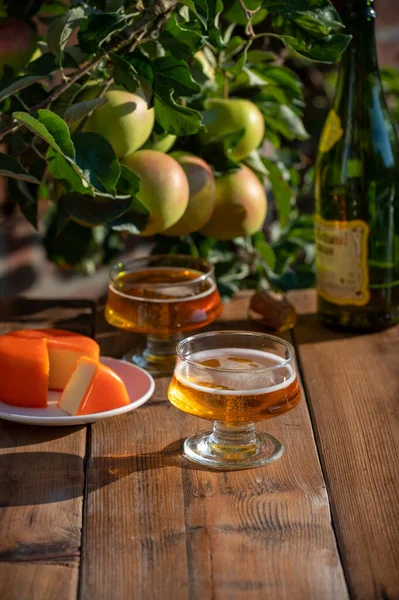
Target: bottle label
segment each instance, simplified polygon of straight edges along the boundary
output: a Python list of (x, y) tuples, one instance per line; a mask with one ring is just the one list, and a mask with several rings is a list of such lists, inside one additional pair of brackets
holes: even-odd
[(316, 258), (317, 276), (317, 291), (320, 296), (333, 303), (340, 305), (349, 305), (362, 306), (368, 303), (370, 297), (368, 267), (368, 239), (370, 230), (366, 222), (361, 220), (341, 221), (325, 220), (316, 215), (315, 223)]
[(331, 109), (329, 113), (323, 129), (319, 144), (319, 151), (324, 153), (329, 151), (338, 141), (343, 135), (344, 131), (341, 125), (341, 120), (340, 118), (334, 109)]

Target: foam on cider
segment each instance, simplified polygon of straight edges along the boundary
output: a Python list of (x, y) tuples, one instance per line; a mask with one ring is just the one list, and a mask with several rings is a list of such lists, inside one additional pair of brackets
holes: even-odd
[[(223, 348), (203, 351), (195, 353), (189, 357), (190, 363), (194, 362), (208, 369), (195, 366), (184, 361), (179, 362), (175, 374), (180, 383), (201, 392), (228, 396), (248, 394), (254, 395), (271, 393), (286, 388), (294, 382), (295, 374), (291, 364), (281, 365), (284, 361), (283, 357), (272, 353), (258, 350), (234, 348)], [(221, 389), (200, 384), (212, 384), (212, 386), (222, 386)]]
[[(144, 288), (147, 287), (153, 290), (160, 289), (165, 296), (171, 296), (168, 298), (151, 298), (140, 296), (135, 296), (129, 293), (124, 292), (116, 287), (113, 282), (109, 286), (113, 293), (122, 297), (132, 300), (136, 299), (141, 302), (166, 303), (184, 302), (188, 300), (197, 300), (209, 295), (215, 291), (216, 285), (213, 281), (209, 279), (209, 288), (198, 294), (190, 290), (190, 286), (195, 285), (203, 276), (205, 279), (205, 273), (198, 271), (198, 279), (189, 279), (185, 282), (183, 277), (182, 281), (174, 283), (150, 283), (146, 284), (141, 282), (139, 283), (132, 281), (131, 283), (132, 287), (142, 285)], [(156, 271), (170, 271), (172, 267), (157, 267)], [(184, 272), (188, 269), (176, 267), (173, 267), (173, 272)], [(127, 279), (126, 285), (131, 284)]]

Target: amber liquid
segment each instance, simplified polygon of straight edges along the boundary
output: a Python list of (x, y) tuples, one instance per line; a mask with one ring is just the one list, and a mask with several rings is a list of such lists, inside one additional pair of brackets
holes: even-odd
[[(197, 362), (201, 365), (215, 368), (211, 371), (203, 371), (190, 367), (183, 362), (178, 365), (170, 385), (168, 395), (170, 402), (182, 411), (206, 419), (233, 423), (254, 422), (278, 416), (292, 409), (299, 403), (301, 395), (298, 381), (291, 367), (271, 373), (262, 373), (262, 367), (280, 363), (282, 359), (274, 355), (267, 355), (266, 360), (258, 358), (262, 353), (258, 351), (222, 349), (209, 351), (212, 357)], [(231, 369), (244, 367), (248, 367), (240, 373), (227, 371), (228, 360), (231, 362)], [(218, 364), (222, 369), (218, 372)]]
[(105, 317), (110, 324), (119, 328), (146, 334), (168, 335), (200, 328), (212, 322), (220, 315), (222, 308), (220, 297), (214, 281), (209, 277), (203, 277), (204, 273), (191, 269), (167, 267), (153, 267), (130, 273), (123, 273), (114, 281), (110, 284), (108, 298), (105, 310)]

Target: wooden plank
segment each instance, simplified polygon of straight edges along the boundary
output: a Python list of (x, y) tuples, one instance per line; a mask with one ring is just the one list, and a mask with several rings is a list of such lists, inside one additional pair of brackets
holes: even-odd
[(41, 565), (25, 563), (0, 563), (0, 597), (4, 600), (68, 600), (76, 597), (78, 574), (78, 568), (72, 569), (70, 564), (45, 564)]
[[(89, 492), (83, 544), (82, 598), (123, 600), (127, 597), (146, 599), (253, 599), (269, 597), (276, 599), (300, 599), (318, 598), (340, 600), (347, 599), (347, 591), (331, 525), (328, 499), (316, 451), (306, 403), (302, 402), (294, 412), (259, 426), (282, 440), (287, 450), (279, 461), (264, 468), (234, 472), (213, 472), (184, 461), (180, 455), (183, 438), (211, 424), (178, 411), (166, 401), (168, 379), (157, 380), (156, 392), (152, 400), (138, 410), (119, 418), (95, 424), (92, 429), (91, 455), (88, 465)], [(245, 298), (226, 307), (223, 321), (213, 327), (249, 328), (246, 318), (247, 302)], [(103, 351), (107, 353), (107, 336), (103, 336)], [(111, 337), (111, 348), (119, 353), (115, 340)], [(106, 328), (100, 326), (99, 331), (105, 333)]]
[(398, 448), (399, 442), (398, 409), (399, 389), (398, 328), (392, 328), (387, 331), (365, 335), (345, 333), (325, 328), (318, 323), (315, 314), (316, 302), (314, 291), (290, 295), (301, 314), (295, 333), (308, 394), (317, 441), (331, 502), (333, 518), (344, 568), (351, 593), (354, 598), (364, 599), (399, 598), (399, 463)]
[[(68, 600), (75, 599), (77, 595), (78, 575), (80, 554), (84, 481), (84, 459), (86, 447), (86, 429), (82, 427), (34, 427), (0, 420), (0, 598), (40, 600), (52, 597)], [(79, 328), (80, 305), (74, 308), (70, 303), (64, 310), (57, 310), (52, 302), (33, 302), (21, 299), (15, 303), (16, 309), (15, 315), (8, 310), (2, 313), (7, 322), (0, 323), (0, 333), (22, 327), (44, 327), (66, 322)], [(87, 325), (87, 317), (81, 322)]]
[(60, 589), (60, 593), (52, 597), (71, 600), (76, 598), (81, 540), (82, 516), (82, 507), (84, 480), (85, 428), (57, 428), (31, 427), (0, 420), (0, 598), (6, 600), (10, 598), (31, 600), (48, 598), (53, 585), (55, 593)]
[(0, 420), (0, 561), (17, 561), (79, 556), (82, 513), (82, 498), (84, 482), (83, 458), (85, 453), (85, 428), (50, 428), (26, 426)]

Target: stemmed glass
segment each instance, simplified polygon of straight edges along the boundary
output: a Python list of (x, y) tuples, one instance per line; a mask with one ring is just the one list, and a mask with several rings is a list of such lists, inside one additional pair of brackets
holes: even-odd
[(219, 469), (239, 469), (260, 466), (278, 459), (283, 454), (283, 445), (269, 434), (256, 432), (255, 422), (279, 416), (294, 408), (300, 400), (300, 389), (296, 374), (293, 346), (281, 339), (267, 334), (242, 331), (216, 331), (191, 336), (180, 342), (177, 348), (177, 357), (174, 375), (169, 387), (168, 398), (173, 405), (186, 413), (214, 421), (213, 430), (196, 433), (184, 442), (184, 452), (187, 458), (208, 467)]
[(131, 361), (158, 376), (172, 374), (176, 356), (176, 344), (181, 338), (182, 333), (200, 328), (214, 321), (220, 315), (222, 308), (221, 300), (217, 289), (212, 265), (200, 258), (182, 255), (152, 255), (117, 264), (111, 269), (109, 291), (105, 311), (106, 320), (117, 328), (146, 334), (146, 346), (142, 351), (131, 350), (124, 356), (125, 360)]

